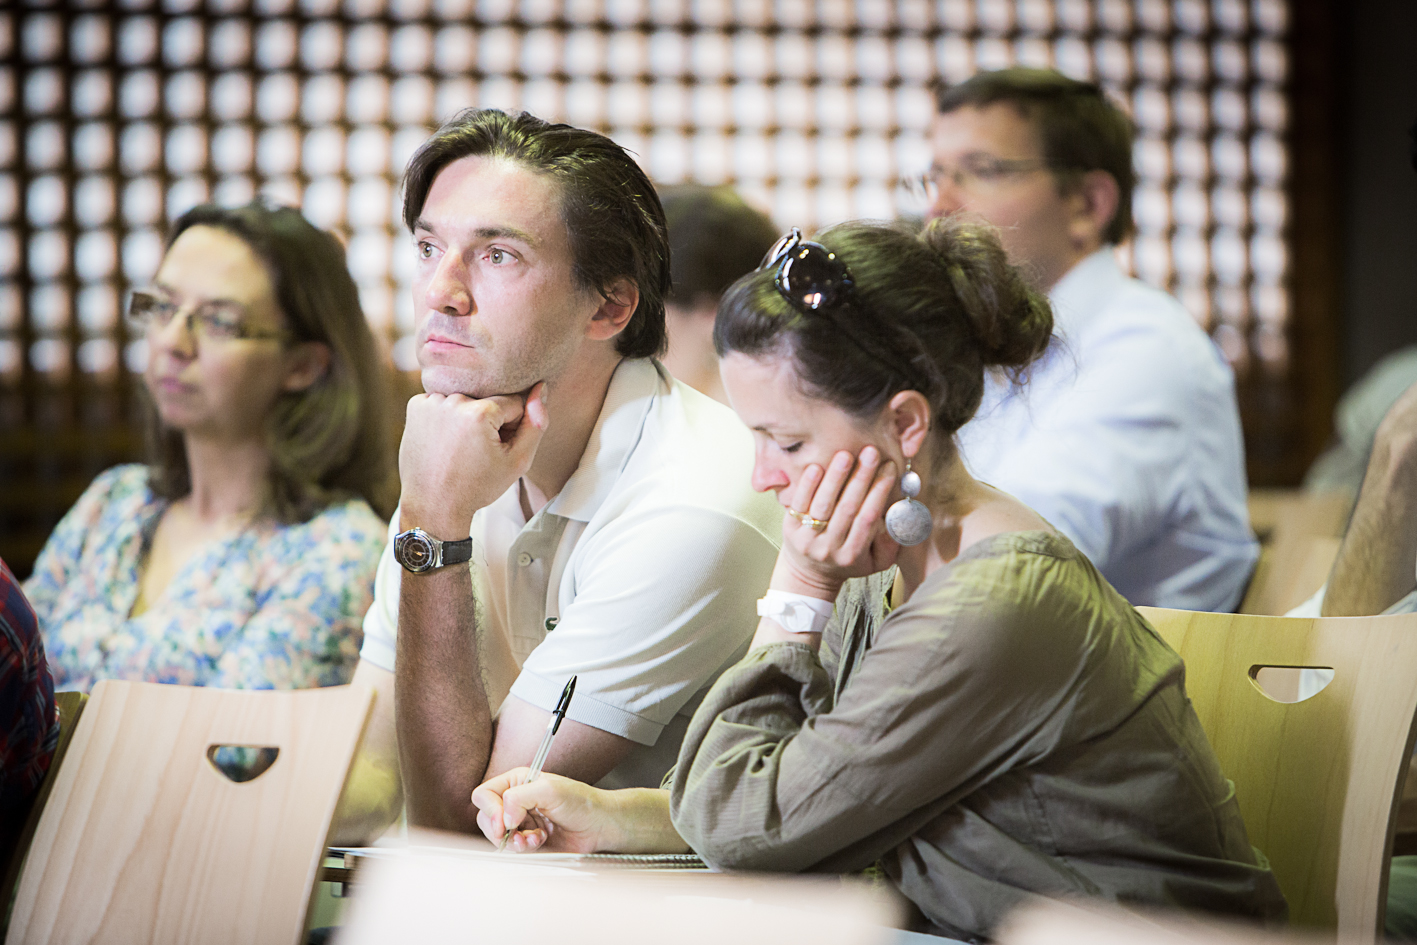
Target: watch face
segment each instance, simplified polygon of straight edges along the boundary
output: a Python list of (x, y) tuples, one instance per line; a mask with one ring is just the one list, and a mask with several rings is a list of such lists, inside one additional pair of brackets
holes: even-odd
[(435, 549), (429, 538), (414, 531), (397, 536), (396, 543), (396, 555), (401, 565), (406, 569), (415, 573), (425, 571), (433, 567), (435, 562)]

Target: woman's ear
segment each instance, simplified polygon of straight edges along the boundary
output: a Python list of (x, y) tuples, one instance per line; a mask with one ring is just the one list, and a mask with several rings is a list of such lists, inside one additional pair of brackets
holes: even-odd
[(323, 342), (302, 342), (293, 346), (285, 352), (285, 363), (286, 375), (281, 389), (286, 392), (299, 392), (307, 389), (323, 377), (329, 370), (332, 358), (331, 348)]
[(890, 432), (898, 439), (903, 454), (910, 459), (917, 456), (922, 448), (929, 433), (931, 422), (931, 410), (928, 400), (919, 391), (907, 390), (893, 395), (886, 408), (886, 420), (890, 427)]
[(596, 340), (609, 340), (625, 329), (637, 308), (639, 301), (639, 291), (637, 285), (630, 279), (622, 277), (612, 283), (599, 308), (592, 317), (589, 328), (590, 336)]

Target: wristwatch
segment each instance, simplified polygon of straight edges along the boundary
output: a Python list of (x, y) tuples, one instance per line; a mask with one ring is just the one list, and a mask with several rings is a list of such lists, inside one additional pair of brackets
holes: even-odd
[(420, 528), (415, 527), (397, 535), (394, 540), (394, 557), (403, 568), (412, 574), (423, 574), (450, 565), (467, 562), (471, 559), (473, 541), (471, 537), (461, 540), (445, 542), (433, 537)]

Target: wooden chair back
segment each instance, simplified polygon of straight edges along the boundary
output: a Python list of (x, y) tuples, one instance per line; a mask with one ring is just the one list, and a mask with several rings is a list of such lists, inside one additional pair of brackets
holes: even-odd
[[(1187, 692), (1225, 773), (1232, 781), (1251, 843), (1265, 853), (1290, 904), (1292, 922), (1370, 939), (1382, 934), (1388, 867), (1402, 787), (1417, 728), (1417, 614), (1382, 617), (1307, 619), (1138, 609), (1185, 663)], [(1277, 702), (1265, 693), (1254, 676), (1265, 666), (1332, 668), (1333, 680), (1313, 697), (1294, 703)]]
[[(262, 943), (300, 943), (336, 806), (373, 701), (373, 691), (361, 686), (289, 691), (225, 690), (103, 680), (94, 690), (39, 822), (21, 878), (7, 943), (145, 942)], [(252, 756), (271, 759), (268, 769), (245, 781), (233, 781), (217, 764), (241, 778), (260, 768), (231, 763)]]
[(24, 810), (0, 812), (0, 818), (8, 821), (4, 833), (13, 837), (0, 881), (0, 939), (5, 935), (18, 879), (40, 817), (74, 733), (77, 722), (88, 699), (88, 694), (70, 691), (54, 694), (60, 725), (60, 733), (47, 773), (29, 807)]

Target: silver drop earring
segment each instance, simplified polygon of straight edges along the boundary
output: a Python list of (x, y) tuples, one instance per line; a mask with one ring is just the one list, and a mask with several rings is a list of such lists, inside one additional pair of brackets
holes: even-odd
[(890, 506), (886, 512), (885, 519), (886, 530), (892, 539), (903, 546), (911, 546), (919, 544), (928, 538), (932, 530), (932, 519), (928, 508), (916, 499), (921, 489), (921, 480), (918, 474), (911, 470), (911, 460), (907, 457), (905, 471), (900, 480), (900, 487), (905, 497)]

